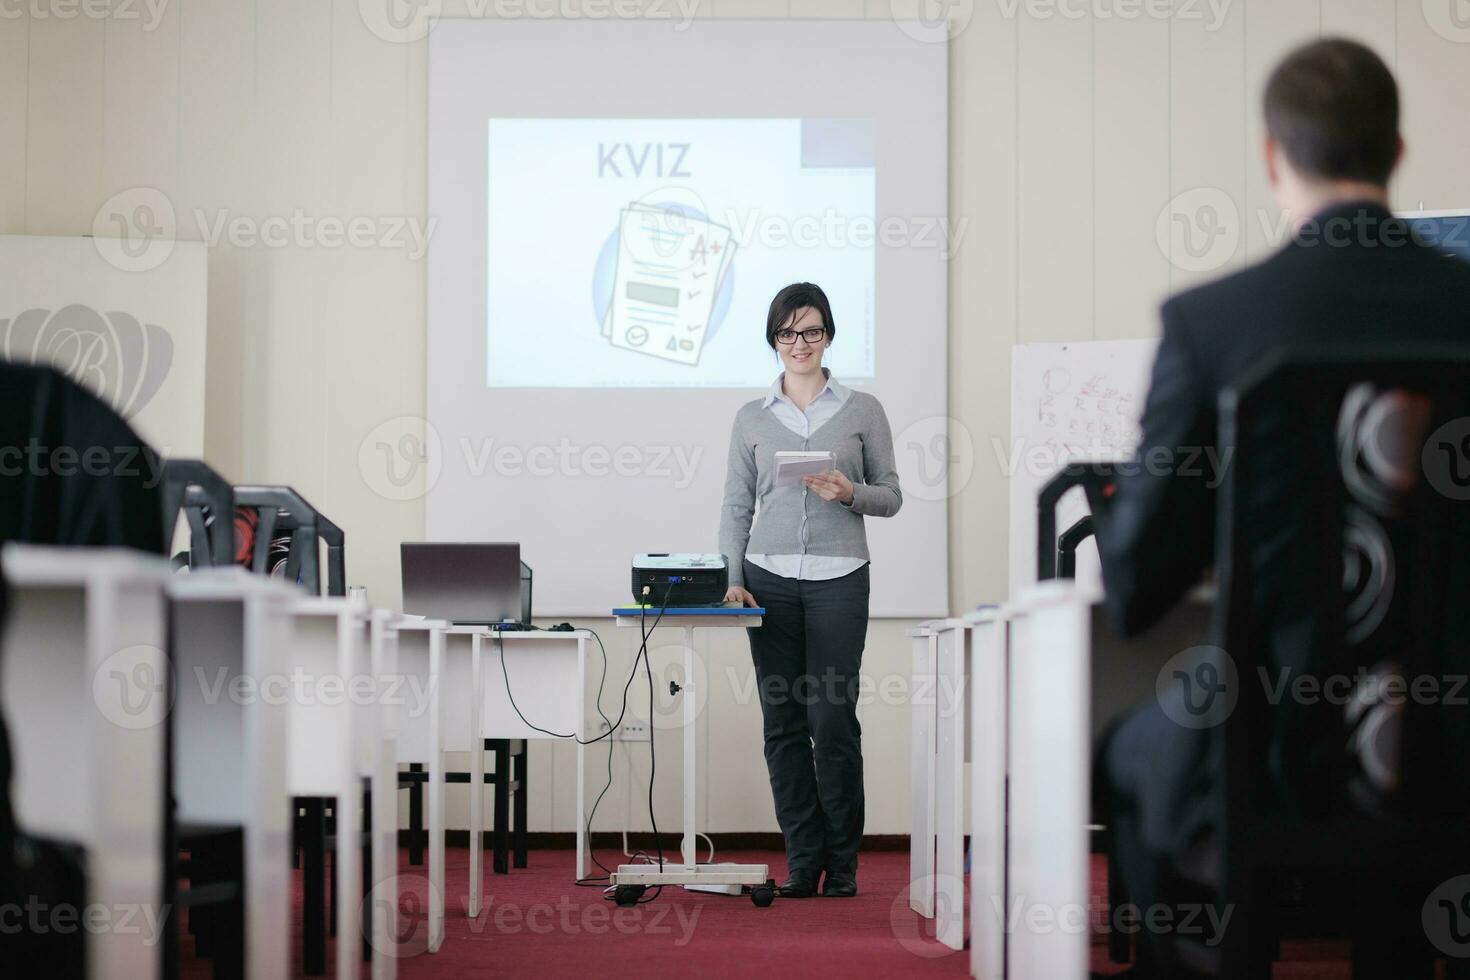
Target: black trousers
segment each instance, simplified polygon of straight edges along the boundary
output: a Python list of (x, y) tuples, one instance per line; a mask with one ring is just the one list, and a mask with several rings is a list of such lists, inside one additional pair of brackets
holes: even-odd
[[(1217, 838), (1209, 803), (1217, 779), (1209, 755), (1209, 730), (1183, 727), (1172, 719), (1185, 716), (1182, 709), (1154, 702), (1122, 718), (1105, 734), (1096, 763), (1093, 786), (1098, 789), (1129, 901), (1138, 910), (1132, 921), (1144, 924), (1138, 935), (1138, 972), (1144, 978), (1201, 978), (1218, 976), (1223, 923), (1209, 916), (1219, 882)], [(1147, 927), (1150, 915), (1164, 917), (1160, 920), (1180, 927), (1157, 929)], [(1176, 702), (1182, 695), (1178, 688), (1170, 688), (1160, 698)]]
[(744, 565), (745, 587), (766, 610), (762, 626), (748, 630), (763, 715), (764, 751), (778, 820), (785, 842), (788, 869), (855, 873), (864, 820), (863, 768), (856, 705), (869, 608), (869, 571), (867, 565), (839, 579), (808, 582), (774, 575), (747, 561)]

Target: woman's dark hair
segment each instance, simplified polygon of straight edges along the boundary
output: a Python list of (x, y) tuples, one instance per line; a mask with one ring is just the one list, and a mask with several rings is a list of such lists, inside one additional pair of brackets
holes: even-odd
[(820, 287), (812, 283), (800, 282), (783, 287), (774, 297), (769, 308), (766, 332), (767, 341), (773, 350), (777, 348), (776, 334), (783, 328), (797, 311), (807, 307), (813, 308), (821, 315), (828, 342), (835, 338), (835, 327), (828, 298)]
[(1373, 51), (1354, 41), (1332, 38), (1312, 42), (1292, 52), (1276, 67), (1265, 88), (1264, 115), (1268, 132), (1279, 143), (1293, 166), (1309, 176), (1321, 179), (1351, 179), (1386, 185), (1399, 153), (1399, 104), (1397, 87), (1390, 70)]

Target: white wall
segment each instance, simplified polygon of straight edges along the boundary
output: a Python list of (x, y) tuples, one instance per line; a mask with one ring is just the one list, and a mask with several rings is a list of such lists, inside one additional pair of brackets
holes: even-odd
[[(1153, 335), (1158, 301), (1206, 275), (1156, 245), (1155, 221), (1178, 194), (1187, 213), (1224, 195), (1221, 228), (1239, 238), (1222, 269), (1260, 257), (1269, 245), (1259, 220), (1276, 220), (1256, 156), (1259, 89), (1274, 59), (1291, 45), (1324, 32), (1349, 34), (1373, 45), (1397, 72), (1403, 89), (1408, 156), (1393, 192), (1401, 207), (1470, 207), (1469, 43), (1436, 33), (1427, 15), (1452, 0), (1218, 0), (1174, 0), (1172, 16), (1152, 16), (1158, 0), (960, 0), (951, 3), (951, 221), (970, 220), (950, 283), (950, 412), (968, 434), (975, 469), (952, 499), (951, 598), (955, 610), (1004, 595), (1006, 571), (1009, 346), (1019, 342)], [(424, 222), (425, 47), (382, 41), (365, 27), (357, 0), (164, 0), (163, 17), (151, 31), (143, 4), (137, 20), (10, 16), (0, 17), (0, 233), (84, 235), (110, 195), (142, 184), (170, 197), (184, 238), (201, 238), (192, 211), (207, 217), (342, 219)], [(376, 425), (424, 407), (424, 265), (402, 248), (236, 246), (225, 240), (210, 256), (207, 457), (236, 481), (291, 483), (346, 528), (350, 578), (383, 605), (398, 602), (396, 543), (422, 533), (422, 499), (388, 500), (373, 490), (382, 478), (359, 470), (358, 447)], [(743, 637), (726, 637), (710, 650), (717, 678), (704, 718), (722, 768), (707, 798), (712, 830), (774, 830), (761, 756), (757, 705), (736, 703), (723, 669), (749, 670)], [(906, 831), (907, 711), (882, 701), (863, 707), (871, 833)], [(888, 17), (918, 12), (917, 0), (684, 0), (702, 17)], [(535, 829), (571, 829), (572, 749), (541, 744), (532, 753), (539, 784), (531, 812)], [(906, 622), (874, 623), (865, 666), (878, 679), (907, 672)], [(671, 827), (676, 820), (678, 737), (661, 735), (660, 815)], [(484, 1), (488, 10), (581, 11), (581, 0)], [(626, 678), (625, 638), (603, 621), (617, 673)], [(611, 817), (628, 811), (621, 779), (603, 806)], [(839, 52), (814, 52), (811, 64), (794, 66), (792, 85)], [(635, 0), (658, 14), (679, 14), (672, 0)], [(43, 13), (70, 9), (60, 0), (38, 0)]]

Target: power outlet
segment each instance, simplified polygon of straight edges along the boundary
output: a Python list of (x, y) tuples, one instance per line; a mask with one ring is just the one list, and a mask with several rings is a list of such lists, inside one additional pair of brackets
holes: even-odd
[[(645, 742), (650, 740), (650, 726), (642, 720), (630, 720), (626, 719), (611, 736), (611, 741), (622, 741)], [(606, 732), (610, 726), (605, 722), (599, 721), (599, 732)]]

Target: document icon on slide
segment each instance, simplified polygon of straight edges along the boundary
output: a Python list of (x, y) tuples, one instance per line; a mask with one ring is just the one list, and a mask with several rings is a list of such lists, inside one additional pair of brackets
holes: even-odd
[(621, 211), (617, 260), (612, 297), (602, 332), (614, 346), (688, 365), (698, 365), (715, 302), (734, 250), (731, 229), (699, 217), (668, 208), (633, 203)]

